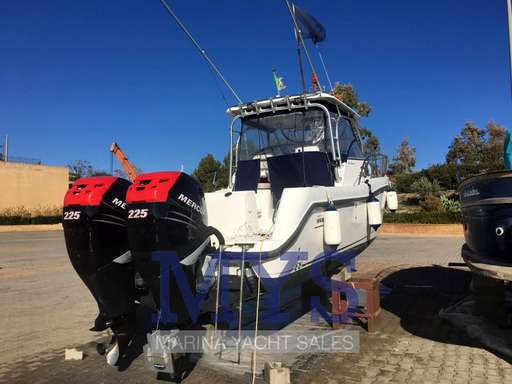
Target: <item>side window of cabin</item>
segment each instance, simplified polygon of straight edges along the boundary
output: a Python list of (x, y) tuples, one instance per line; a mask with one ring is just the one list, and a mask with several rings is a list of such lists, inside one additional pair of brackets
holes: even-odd
[(342, 156), (354, 157), (358, 158), (363, 157), (362, 151), (360, 147), (359, 143), (356, 137), (350, 120), (344, 118), (340, 118), (337, 127), (338, 131), (338, 135), (340, 142), (340, 148)]

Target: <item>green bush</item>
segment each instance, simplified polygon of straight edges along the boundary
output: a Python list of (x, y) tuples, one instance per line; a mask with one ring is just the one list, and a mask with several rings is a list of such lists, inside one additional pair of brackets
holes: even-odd
[(423, 175), (420, 171), (415, 173), (410, 173), (391, 175), (391, 179), (398, 193), (412, 193), (411, 186), (413, 183), (420, 179)]
[(459, 177), (458, 172), (459, 173), (457, 166), (453, 165), (441, 164), (437, 164), (423, 170), (422, 174), (430, 180), (437, 180), (442, 189), (456, 189), (459, 182), (458, 177)]
[(418, 194), (420, 198), (420, 200), (425, 201), (428, 196), (432, 196), (439, 197), (441, 190), (440, 186), (437, 180), (430, 181), (427, 177), (423, 176), (413, 183), (410, 188), (412, 192)]
[(460, 213), (461, 211), (461, 204), (459, 200), (449, 199), (446, 195), (442, 195), (440, 198), (441, 203), (444, 210), (450, 212), (456, 212)]
[(426, 211), (440, 211), (444, 208), (443, 207), (441, 200), (438, 196), (436, 196), (430, 193), (426, 196), (425, 200), (420, 203), (421, 207)]
[(38, 216), (34, 217), (20, 216), (0, 216), (0, 225), (18, 225), (41, 224), (56, 224), (62, 222), (62, 216), (60, 215), (58, 216)]
[(403, 213), (385, 213), (384, 218), (384, 223), (398, 223), (421, 224), (457, 224), (462, 223), (462, 217), (460, 212), (440, 211), (434, 211), (430, 212), (424, 211), (419, 212)]
[(28, 209), (22, 206), (15, 207), (10, 207), (0, 211), (0, 225), (17, 225), (40, 224), (54, 224), (62, 222), (62, 207), (44, 206), (32, 209)]
[(431, 181), (437, 180), (440, 187), (444, 190), (452, 190), (456, 189), (461, 180), (471, 175), (480, 173), (482, 170), (475, 166), (446, 164), (436, 164), (417, 172), (403, 174), (391, 175), (391, 178), (394, 183), (398, 193), (415, 193), (411, 189), (411, 187), (415, 182), (424, 177)]

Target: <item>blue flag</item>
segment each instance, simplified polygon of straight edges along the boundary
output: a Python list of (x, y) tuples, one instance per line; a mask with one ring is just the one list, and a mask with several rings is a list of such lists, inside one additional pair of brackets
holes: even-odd
[(308, 38), (312, 40), (314, 44), (324, 41), (326, 37), (326, 30), (314, 17), (302, 10), (293, 3), (293, 10), (294, 16), (299, 28), (303, 38), (307, 39)]

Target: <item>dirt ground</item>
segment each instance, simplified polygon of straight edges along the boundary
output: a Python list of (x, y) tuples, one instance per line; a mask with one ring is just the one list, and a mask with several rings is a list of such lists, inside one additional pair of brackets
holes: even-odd
[[(341, 383), (512, 383), (512, 365), (508, 361), (485, 349), (437, 316), (438, 311), (468, 294), (471, 275), (465, 269), (448, 268), (449, 261), (461, 262), (460, 248), (464, 240), (460, 237), (423, 238), (419, 237), (382, 236), (358, 258), (358, 271), (379, 274), (383, 277), (382, 312), (379, 331), (370, 335), (360, 328), (361, 352), (356, 354), (332, 354), (305, 356), (292, 366), (292, 383)], [(95, 353), (95, 341), (107, 335), (96, 335), (88, 331), (97, 311), (94, 301), (72, 268), (67, 257), (62, 232), (41, 232), (37, 233), (0, 233), (0, 383), (109, 383), (113, 382), (142, 383), (168, 381), (168, 377), (157, 377), (145, 367), (143, 356), (135, 356), (130, 365), (114, 368), (106, 365), (103, 358)], [(188, 368), (184, 383), (231, 383), (250, 382), (249, 376), (238, 376), (199, 365)], [(64, 361), (64, 349), (75, 346), (87, 353), (84, 361)]]

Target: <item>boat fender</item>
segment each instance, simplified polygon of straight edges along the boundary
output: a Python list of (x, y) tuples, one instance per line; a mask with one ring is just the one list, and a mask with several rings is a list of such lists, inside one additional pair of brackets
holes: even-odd
[(330, 207), (325, 210), (324, 215), (324, 240), (327, 245), (336, 246), (341, 243), (341, 225), (340, 214), (332, 204)]
[(389, 210), (393, 212), (397, 210), (398, 208), (398, 200), (396, 191), (388, 191), (387, 194), (386, 199), (386, 203)]
[(378, 229), (382, 223), (382, 214), (379, 201), (375, 196), (371, 195), (370, 196), (367, 201), (368, 221), (370, 226), (375, 229)]
[(379, 199), (382, 212), (386, 207), (387, 203), (387, 191), (383, 191), (383, 192), (380, 199)]
[(367, 179), (365, 182), (369, 189), (369, 195), (367, 201), (368, 222), (371, 227), (375, 230), (377, 230), (383, 222), (382, 213), (380, 202), (374, 195), (372, 191), (371, 185)]
[(371, 185), (367, 179), (365, 182), (369, 189), (369, 195), (367, 201), (368, 222), (371, 227), (375, 230), (379, 228), (382, 223), (382, 212), (380, 202), (374, 195), (372, 191)]

